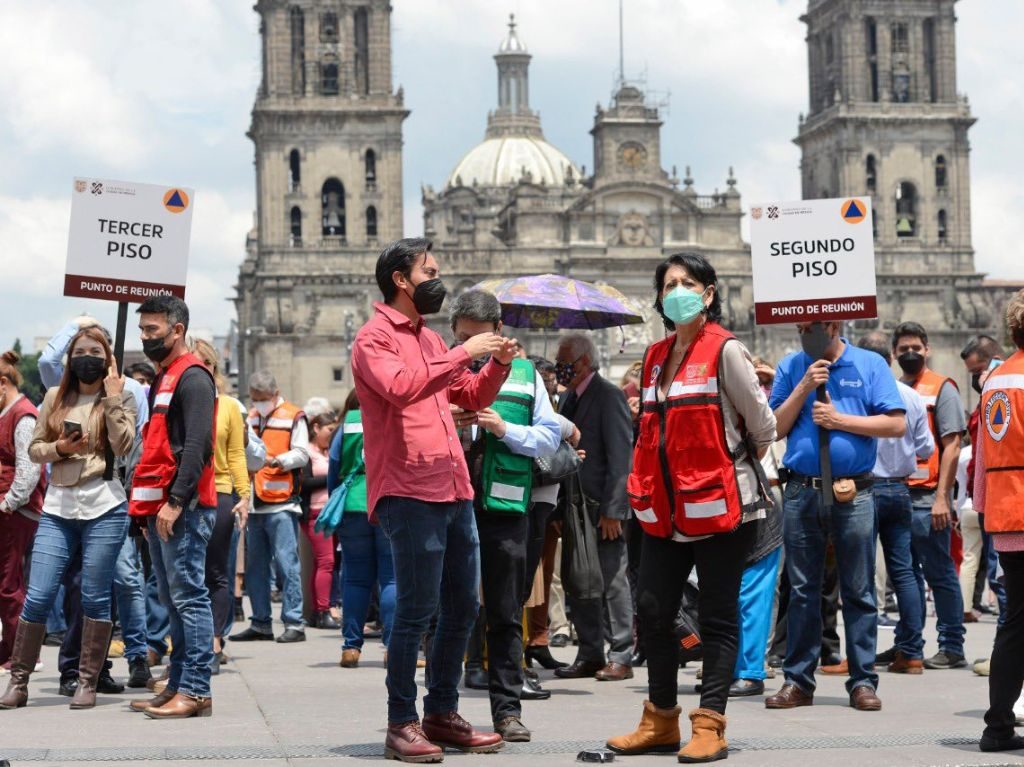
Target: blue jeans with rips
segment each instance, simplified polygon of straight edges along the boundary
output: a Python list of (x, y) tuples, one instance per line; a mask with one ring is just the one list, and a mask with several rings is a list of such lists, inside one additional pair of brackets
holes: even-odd
[(415, 673), (420, 641), (436, 613), (437, 625), (428, 660), (429, 673), (428, 690), (423, 703), (425, 714), (441, 714), (458, 710), (458, 690), (468, 638), (479, 613), (480, 572), (479, 541), (472, 501), (432, 503), (404, 497), (386, 496), (376, 506), (378, 521), (390, 541), (396, 576), (396, 611), (390, 640), (387, 667), (388, 711), (389, 723), (403, 723), (417, 719)]
[(934, 491), (910, 490), (913, 505), (912, 528), (912, 550), (915, 574), (921, 599), (922, 626), (926, 615), (925, 582), (931, 587), (936, 612), (939, 650), (954, 655), (963, 656), (965, 634), (963, 599), (956, 570), (950, 552), (952, 527), (941, 530), (933, 530), (931, 512), (935, 497)]
[(168, 688), (195, 697), (210, 697), (210, 667), (213, 660), (213, 619), (210, 599), (205, 580), (206, 548), (215, 523), (216, 511), (213, 507), (199, 507), (181, 513), (167, 542), (162, 541), (156, 531), (156, 515), (147, 518), (149, 550), (161, 600), (168, 610), (172, 644)]
[(873, 489), (879, 536), (881, 543), (887, 571), (896, 595), (900, 618), (895, 630), (894, 645), (907, 659), (923, 659), (923, 615), (920, 592), (912, 561), (911, 538), (912, 503), (909, 489), (904, 481), (877, 480)]
[(787, 484), (784, 494), (784, 535), (786, 566), (791, 588), (787, 625), (788, 647), (784, 667), (785, 679), (808, 694), (815, 690), (814, 672), (819, 661), (822, 632), (821, 595), (826, 549), (831, 539), (836, 553), (850, 677), (845, 685), (849, 693), (860, 685), (877, 689), (878, 677), (873, 667), (876, 650), (877, 616), (874, 587), (876, 522), (872, 491), (864, 488), (850, 503), (836, 503), (827, 511), (822, 505), (821, 492), (794, 480)]
[[(304, 628), (302, 587), (298, 547), (298, 515), (288, 511), (265, 513), (250, 513), (246, 530), (246, 584), (253, 611), (251, 621), (253, 629), (272, 634), (271, 580), (279, 575), (282, 580), (282, 602), (281, 619), (286, 626), (300, 630)], [(271, 568), (271, 558), (276, 566)]]

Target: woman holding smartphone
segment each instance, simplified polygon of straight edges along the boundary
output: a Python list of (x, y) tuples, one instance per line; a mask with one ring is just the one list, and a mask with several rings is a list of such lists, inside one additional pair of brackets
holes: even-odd
[(0, 700), (0, 709), (22, 708), (28, 701), (28, 683), (45, 634), (46, 621), (71, 556), (81, 549), (83, 559), (81, 597), (84, 617), (78, 687), (69, 705), (73, 710), (95, 706), (97, 679), (104, 663), (111, 632), (111, 598), (114, 566), (128, 530), (127, 499), (119, 479), (106, 477), (108, 447), (116, 457), (130, 452), (135, 436), (136, 402), (124, 389), (124, 381), (117, 370), (110, 347), (101, 329), (92, 326), (78, 332), (68, 346), (68, 362), (59, 386), (47, 391), (28, 452), (33, 463), (51, 463), (51, 475), (33, 548), (28, 591), (14, 641), (9, 686)]

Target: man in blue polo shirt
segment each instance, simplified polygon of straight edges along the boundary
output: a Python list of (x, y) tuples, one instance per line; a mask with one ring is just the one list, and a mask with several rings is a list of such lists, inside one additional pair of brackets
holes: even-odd
[[(877, 615), (874, 592), (876, 520), (871, 489), (878, 437), (901, 437), (905, 431), (904, 406), (891, 371), (877, 354), (856, 348), (840, 336), (840, 323), (797, 325), (805, 350), (822, 331), (827, 337), (822, 359), (816, 360), (803, 351), (788, 355), (779, 365), (769, 404), (776, 414), (778, 438), (789, 437), (783, 462), (792, 474), (784, 493), (784, 540), (787, 572), (791, 585), (787, 630), (788, 640), (784, 670), (786, 682), (780, 692), (766, 700), (767, 709), (785, 709), (813, 704), (814, 672), (819, 658), (822, 628), (820, 606), (825, 554), (830, 537), (837, 557), (850, 677), (846, 684), (851, 706), (859, 710), (879, 710), (882, 705), (875, 692), (879, 680), (873, 669), (876, 647)], [(818, 428), (828, 429), (832, 476), (838, 484), (847, 484), (852, 497), (836, 498), (829, 509), (822, 502)], [(816, 402), (815, 390), (822, 384), (826, 386), (826, 402)]]

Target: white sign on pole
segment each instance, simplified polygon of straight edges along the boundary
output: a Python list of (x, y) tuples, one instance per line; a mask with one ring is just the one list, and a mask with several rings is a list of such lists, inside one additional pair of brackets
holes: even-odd
[(752, 207), (750, 228), (755, 319), (757, 324), (770, 324), (844, 320), (877, 317), (877, 308), (871, 199), (866, 197), (761, 204)]
[(154, 295), (175, 295), (184, 299), (194, 192), (187, 188), (88, 178), (74, 178), (64, 295), (139, 303)]

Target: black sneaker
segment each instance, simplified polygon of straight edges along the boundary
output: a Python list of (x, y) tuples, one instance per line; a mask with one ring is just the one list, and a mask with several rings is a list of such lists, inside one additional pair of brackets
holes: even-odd
[(129, 660), (129, 664), (130, 676), (127, 683), (127, 687), (135, 689), (138, 688), (145, 688), (147, 683), (152, 677), (146, 657), (142, 657)]
[(72, 697), (77, 689), (79, 682), (77, 671), (75, 671), (60, 677), (59, 694), (68, 697)]
[(273, 641), (274, 637), (272, 633), (268, 631), (260, 631), (253, 627), (250, 627), (239, 633), (229, 636), (230, 641), (238, 642), (259, 641)]
[(948, 653), (945, 651), (940, 651), (932, 657), (924, 660), (924, 665), (926, 669), (940, 670), (962, 668), (967, 667), (967, 662), (964, 656)]
[(1012, 751), (1024, 749), (1024, 738), (1015, 734), (1003, 739), (997, 739), (987, 735), (983, 735), (980, 742), (979, 747), (982, 752), (991, 752)]
[(97, 680), (96, 691), (102, 694), (119, 694), (124, 692), (125, 686), (113, 679), (108, 668), (101, 671)]
[(887, 666), (896, 659), (897, 649), (894, 647), (890, 648), (890, 649), (876, 655), (873, 666), (877, 667), (882, 666)]

